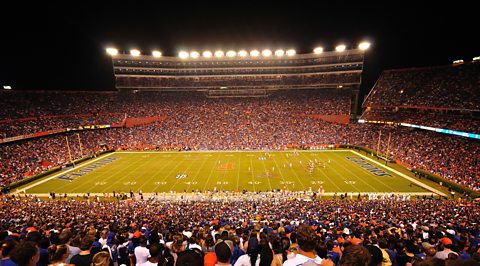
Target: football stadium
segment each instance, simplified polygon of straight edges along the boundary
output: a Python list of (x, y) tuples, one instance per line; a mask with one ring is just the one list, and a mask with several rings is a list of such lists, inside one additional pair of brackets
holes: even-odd
[(308, 52), (287, 46), (273, 49), (264, 46), (246, 45), (249, 49), (213, 46), (200, 49), (179, 49), (175, 53), (110, 45), (102, 47), (115, 87), (110, 90), (59, 90), (19, 89), (6, 84), (0, 93), (0, 236), (2, 265), (54, 266), (253, 265), (480, 265), (480, 57), (451, 63), (383, 69), (364, 94), (366, 63), (376, 46), (367, 40), (312, 47)]

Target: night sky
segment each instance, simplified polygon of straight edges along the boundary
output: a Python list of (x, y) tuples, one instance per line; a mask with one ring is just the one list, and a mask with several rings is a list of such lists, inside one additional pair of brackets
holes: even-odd
[(382, 70), (386, 69), (449, 64), (456, 59), (471, 61), (472, 57), (480, 55), (480, 21), (471, 1), (450, 1), (448, 5), (440, 4), (426, 4), (419, 1), (402, 1), (400, 5), (387, 0), (380, 4), (366, 3), (362, 1), (346, 2), (333, 4), (326, 1), (300, 1), (263, 3), (226, 1), (213, 3), (202, 1), (191, 3), (178, 1), (175, 5), (165, 1), (140, 2), (136, 1), (110, 6), (104, 3), (84, 4), (80, 2), (64, 1), (66, 3), (29, 5), (20, 3), (13, 7), (2, 8), (1, 27), (2, 57), (0, 61), (0, 85), (10, 85), (15, 89), (41, 90), (114, 90), (113, 72), (110, 59), (105, 53), (105, 48), (111, 45), (125, 51), (135, 47), (148, 54), (153, 49), (159, 49), (165, 55), (176, 56), (179, 50), (234, 49), (295, 48), (298, 53), (310, 53), (314, 47), (321, 45), (326, 50), (331, 50), (342, 41), (351, 49), (364, 39), (373, 44), (366, 55), (361, 91), (365, 93), (372, 87)]

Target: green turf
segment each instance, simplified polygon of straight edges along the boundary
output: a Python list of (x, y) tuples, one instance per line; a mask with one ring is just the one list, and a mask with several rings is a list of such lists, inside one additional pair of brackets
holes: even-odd
[[(392, 176), (377, 176), (361, 167), (346, 157), (361, 158), (349, 150), (328, 151), (322, 151), (246, 152), (118, 152), (103, 156), (82, 165), (63, 175), (70, 174), (70, 178), (62, 179), (57, 174), (43, 179), (36, 183), (31, 183), (18, 190), (24, 190), (28, 193), (82, 193), (127, 192), (131, 189), (135, 192), (167, 192), (171, 191), (180, 192), (196, 190), (214, 190), (241, 191), (245, 188), (249, 191), (263, 191), (275, 189), (286, 189), (291, 191), (318, 190), (321, 185), (326, 192), (428, 192), (423, 188), (416, 186), (412, 186), (410, 181), (382, 167), (369, 162), (372, 165), (390, 174)], [(108, 160), (112, 161), (89, 172), (84, 169), (93, 165)], [(308, 165), (309, 161), (313, 161), (314, 167), (310, 172)], [(77, 174), (85, 170), (83, 176)]]

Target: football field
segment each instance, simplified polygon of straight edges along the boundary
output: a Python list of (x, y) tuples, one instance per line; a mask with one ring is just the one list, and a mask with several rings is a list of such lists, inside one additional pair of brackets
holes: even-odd
[(245, 190), (252, 192), (277, 190), (300, 191), (319, 191), (322, 187), (326, 195), (333, 193), (369, 192), (422, 193), (443, 193), (428, 183), (421, 182), (407, 171), (400, 171), (397, 165), (395, 169), (356, 151), (348, 150), (291, 151), (266, 151), (186, 152), (116, 152), (103, 155), (75, 167), (35, 181), (17, 189), (18, 193), (35, 193), (42, 194), (51, 192), (62, 193), (102, 193), (123, 192), (127, 193), (131, 190), (136, 193), (166, 192), (229, 191), (239, 192)]

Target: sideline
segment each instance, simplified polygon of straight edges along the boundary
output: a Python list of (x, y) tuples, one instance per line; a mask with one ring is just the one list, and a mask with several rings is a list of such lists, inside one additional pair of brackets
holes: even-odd
[(368, 160), (402, 177), (421, 187), (426, 189), (439, 195), (446, 197), (448, 197), (446, 194), (419, 181), (400, 172), (394, 169), (384, 165), (372, 159), (353, 150), (350, 150), (351, 152)]
[[(286, 152), (293, 152), (293, 150), (199, 150), (195, 151), (190, 151), (115, 151), (114, 153), (134, 154), (138, 153), (157, 154), (171, 154), (176, 153), (174, 154), (203, 153), (253, 153)], [(318, 150), (297, 150), (295, 151), (304, 153), (317, 152), (344, 152), (351, 151), (348, 149), (332, 149), (334, 150), (328, 149)]]

